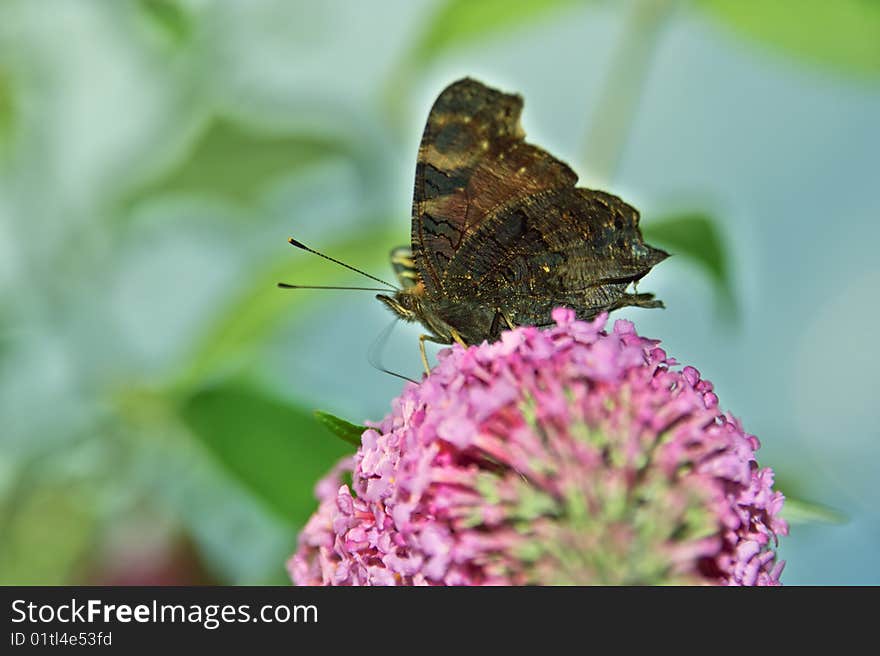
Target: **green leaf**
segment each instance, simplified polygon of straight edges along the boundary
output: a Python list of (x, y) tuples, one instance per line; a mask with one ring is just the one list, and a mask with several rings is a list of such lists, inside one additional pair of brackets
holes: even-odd
[(249, 206), (255, 205), (267, 186), (282, 176), (333, 157), (350, 154), (353, 149), (341, 139), (311, 134), (272, 133), (255, 126), (241, 124), (216, 117), (209, 124), (184, 158), (177, 165), (157, 179), (138, 190), (130, 199), (130, 204), (152, 196), (171, 194), (200, 195)]
[(673, 255), (685, 257), (699, 266), (710, 278), (716, 287), (720, 296), (720, 307), (725, 313), (736, 314), (736, 303), (723, 238), (714, 220), (706, 214), (694, 212), (670, 215), (651, 220), (641, 226), (644, 237), (648, 243), (665, 248)]
[(214, 576), (226, 584), (251, 585), (280, 584), (288, 580), (283, 565), (296, 541), (297, 528), (288, 516), (282, 517), (222, 463), (207, 442), (188, 428), (181, 416), (181, 401), (152, 389), (126, 383), (111, 399), (117, 419), (112, 425), (113, 436), (105, 435), (100, 438), (105, 445), (118, 445), (126, 454), (111, 471), (112, 483), (108, 490), (113, 499), (135, 495), (132, 501), (136, 513), (141, 499), (167, 513), (183, 526), (199, 547), (200, 555)]
[(344, 441), (357, 447), (361, 446), (361, 437), (366, 428), (364, 425), (356, 425), (326, 412), (315, 410), (314, 413), (315, 418), (332, 433)]
[[(176, 385), (183, 386), (197, 384), (221, 369), (236, 365), (264, 341), (280, 323), (302, 308), (306, 304), (333, 299), (344, 303), (345, 292), (335, 291), (323, 292), (315, 290), (283, 290), (276, 287), (277, 282), (289, 282), (302, 284), (342, 284), (351, 281), (354, 274), (338, 267), (320, 262), (316, 257), (294, 249), (279, 239), (279, 259), (255, 274), (251, 282), (242, 289), (221, 312), (182, 371)], [(322, 247), (323, 252), (367, 270), (383, 265), (387, 266), (387, 255), (393, 245), (399, 243), (405, 234), (404, 230), (384, 231), (375, 229), (376, 221), (364, 219), (362, 229), (349, 235), (342, 241)]]
[(384, 105), (390, 125), (397, 127), (405, 124), (406, 109), (405, 103), (410, 87), (421, 71), (433, 61), (452, 50), (478, 44), (483, 45), (489, 40), (533, 25), (567, 7), (583, 5), (594, 0), (446, 0), (440, 4), (411, 48), (390, 76), (384, 92)]
[(846, 515), (837, 510), (805, 499), (809, 486), (804, 484), (805, 474), (798, 475), (794, 472), (782, 472), (775, 466), (775, 489), (783, 491), (785, 500), (781, 514), (784, 519), (793, 524), (818, 523), (825, 523), (840, 524), (848, 521)]
[(0, 543), (0, 585), (62, 585), (70, 583), (75, 569), (91, 547), (97, 525), (95, 514), (96, 496), (87, 482), (37, 481), (14, 497), (14, 504), (4, 503), (10, 506), (0, 521), (0, 534), (4, 535)]
[(441, 4), (413, 49), (412, 54), (415, 63), (421, 65), (454, 48), (476, 42), (483, 43), (485, 39), (506, 33), (518, 27), (530, 25), (562, 8), (583, 3), (575, 0), (448, 0)]
[(785, 520), (791, 524), (821, 523), (836, 524), (842, 524), (848, 522), (848, 517), (840, 511), (817, 503), (786, 496), (781, 515)]
[(833, 67), (842, 71), (873, 76), (880, 74), (880, 3), (875, 0), (764, 0), (753, 2), (738, 0), (696, 0), (699, 6), (714, 18), (726, 24), (742, 35), (781, 51), (787, 52), (805, 60)]
[(137, 6), (145, 18), (171, 40), (176, 46), (188, 41), (193, 31), (193, 20), (177, 0), (139, 0)]
[(315, 483), (341, 458), (350, 454), (350, 448), (343, 443), (326, 439), (311, 413), (290, 402), (277, 398), (263, 391), (237, 383), (227, 383), (198, 393), (183, 404), (180, 413), (185, 424), (235, 477), (287, 522), (300, 525), (306, 521), (316, 505), (313, 490)]

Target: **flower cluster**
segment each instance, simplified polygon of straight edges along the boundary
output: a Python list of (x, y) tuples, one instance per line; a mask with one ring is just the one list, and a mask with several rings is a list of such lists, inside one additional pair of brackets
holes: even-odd
[(409, 384), (381, 423), (365, 431), (357, 455), (343, 462), (318, 485), (319, 509), (301, 533), (298, 550), (288, 564), (297, 585), (674, 584), (778, 584), (783, 563), (776, 560), (776, 537), (788, 531), (779, 514), (784, 497), (773, 489), (773, 471), (756, 465), (757, 438), (744, 432), (738, 419), (720, 410), (712, 385), (690, 366), (679, 370), (656, 342), (638, 336), (630, 322), (617, 320), (611, 332), (604, 332), (605, 314), (592, 322), (577, 321), (573, 311), (559, 308), (552, 314), (556, 325), (545, 330), (525, 326), (505, 333), (497, 343), (441, 351), (439, 365), (419, 384)]

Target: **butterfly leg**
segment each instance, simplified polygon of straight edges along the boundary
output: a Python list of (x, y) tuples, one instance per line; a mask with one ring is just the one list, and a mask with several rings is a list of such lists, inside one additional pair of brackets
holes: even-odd
[(636, 294), (631, 294), (625, 293), (619, 298), (607, 309), (610, 311), (630, 306), (645, 308), (665, 308), (663, 302), (658, 299), (655, 299), (653, 294), (648, 293)]
[(462, 347), (467, 348), (468, 346), (456, 329), (450, 327), (450, 333), (454, 340), (456, 342), (462, 346)]
[(502, 326), (502, 322), (506, 325), (508, 329), (512, 330), (516, 327), (507, 313), (500, 310), (496, 310), (492, 323), (490, 327), (489, 334), (495, 338), (499, 337)]
[(422, 334), (419, 338), (419, 345), (421, 358), (426, 374), (430, 374), (430, 368), (427, 357), (425, 343), (427, 341), (440, 344), (449, 343), (434, 336), (427, 334)]

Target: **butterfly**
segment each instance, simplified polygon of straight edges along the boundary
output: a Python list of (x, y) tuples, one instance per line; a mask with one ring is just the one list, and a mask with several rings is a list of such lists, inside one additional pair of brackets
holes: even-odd
[(663, 306), (651, 293), (627, 293), (627, 286), (639, 280), (669, 254), (644, 243), (640, 232), (638, 211), (614, 195), (575, 186), (578, 178), (569, 166), (526, 140), (519, 122), (524, 100), (518, 95), (504, 93), (467, 77), (448, 86), (432, 105), (419, 148), (412, 209), (411, 247), (394, 248), (390, 259), (402, 289), (376, 297), (403, 320), (420, 323), (430, 332), (419, 339), (422, 358), (427, 370), (424, 342), (471, 344), (498, 339), (502, 330), (521, 325), (545, 326), (552, 323), (551, 312), (557, 306), (571, 307), (582, 320), (625, 306), (652, 308)]
[[(551, 311), (560, 305), (574, 309), (578, 318), (588, 320), (601, 313), (628, 306), (648, 308), (664, 307), (652, 294), (626, 292), (629, 285), (637, 282), (669, 254), (643, 243), (637, 210), (612, 194), (575, 186), (578, 178), (569, 166), (526, 140), (519, 121), (524, 102), (519, 95), (500, 92), (468, 77), (447, 86), (432, 105), (419, 147), (412, 210), (411, 246), (395, 248), (390, 257), (400, 288), (311, 249), (291, 237), (289, 243), (378, 281), (395, 290), (376, 297), (403, 320), (420, 323), (428, 332), (419, 339), (422, 362), (429, 372), (424, 342), (471, 344), (498, 339), (502, 331), (522, 325), (544, 326), (552, 324)], [(302, 288), (281, 283), (282, 288)]]

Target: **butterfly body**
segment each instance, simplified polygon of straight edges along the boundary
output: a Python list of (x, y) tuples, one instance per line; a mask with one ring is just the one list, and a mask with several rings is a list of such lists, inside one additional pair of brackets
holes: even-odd
[(660, 307), (661, 303), (648, 294), (627, 294), (626, 288), (643, 277), (668, 254), (643, 243), (638, 226), (639, 212), (614, 195), (576, 187), (577, 176), (566, 164), (525, 140), (519, 121), (523, 99), (487, 87), (468, 78), (448, 86), (437, 99), (430, 113), (419, 150), (414, 194), (411, 249), (401, 247), (392, 251), (392, 263), (402, 287), (396, 293), (377, 297), (403, 319), (422, 323), (430, 332), (432, 341), (474, 343), (497, 339), (502, 330), (518, 325), (549, 325), (553, 308), (567, 305), (585, 320), (623, 306)]

